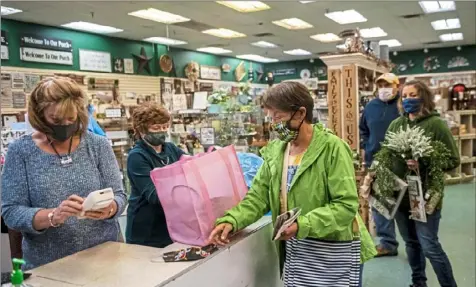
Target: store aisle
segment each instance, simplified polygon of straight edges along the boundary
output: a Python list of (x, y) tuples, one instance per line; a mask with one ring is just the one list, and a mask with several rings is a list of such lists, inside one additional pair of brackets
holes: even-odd
[[(475, 258), (476, 216), (475, 210), (476, 204), (476, 183), (457, 185), (447, 187), (444, 202), (442, 222), (440, 226), (440, 240), (452, 263), (454, 272), (459, 287), (471, 287), (476, 286), (475, 272), (476, 270)], [(410, 269), (406, 259), (403, 240), (399, 237), (401, 244), (399, 250), (399, 256), (391, 258), (380, 258), (372, 260), (365, 265), (364, 274), (364, 287), (408, 287), (410, 283)], [(429, 262), (427, 262), (427, 266), (428, 286), (433, 287), (439, 286), (438, 282)]]

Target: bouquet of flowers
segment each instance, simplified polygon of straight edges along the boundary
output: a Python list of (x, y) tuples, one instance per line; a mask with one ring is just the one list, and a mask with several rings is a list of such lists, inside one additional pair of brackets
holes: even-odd
[(228, 92), (226, 89), (220, 88), (220, 89), (216, 91), (208, 97), (208, 102), (211, 104), (222, 104), (226, 103), (229, 99), (230, 97)]

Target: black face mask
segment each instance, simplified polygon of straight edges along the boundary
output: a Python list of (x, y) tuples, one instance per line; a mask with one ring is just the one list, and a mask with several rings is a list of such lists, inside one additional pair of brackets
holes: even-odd
[(143, 137), (144, 140), (151, 145), (156, 147), (164, 144), (167, 136), (167, 132), (151, 132), (153, 133), (149, 133), (144, 136)]
[(49, 127), (52, 131), (53, 133), (51, 136), (53, 139), (59, 142), (63, 142), (71, 138), (78, 130), (78, 122), (75, 122), (75, 123), (67, 125), (49, 125)]

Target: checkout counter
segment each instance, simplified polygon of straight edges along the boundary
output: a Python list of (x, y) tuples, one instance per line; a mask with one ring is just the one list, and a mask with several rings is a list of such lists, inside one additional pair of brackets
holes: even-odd
[(272, 226), (270, 216), (265, 216), (257, 222), (233, 236), (232, 241), (228, 246), (220, 249), (210, 256), (198, 261), (165, 263), (162, 258), (163, 253), (189, 247), (182, 244), (175, 243), (163, 249), (115, 242), (108, 242), (29, 271), (33, 274), (26, 282), (33, 287), (71, 287), (75, 286), (90, 287), (195, 287), (279, 287), (283, 285), (279, 277), (279, 264), (274, 244), (271, 240), (272, 236)]

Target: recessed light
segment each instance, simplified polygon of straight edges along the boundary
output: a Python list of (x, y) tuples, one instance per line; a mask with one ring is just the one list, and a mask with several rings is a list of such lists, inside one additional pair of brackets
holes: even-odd
[(311, 38), (318, 41), (325, 43), (329, 43), (339, 41), (342, 39), (340, 37), (332, 33), (326, 33), (324, 34), (317, 34), (309, 37)]
[(392, 39), (388, 40), (381, 40), (379, 41), (379, 45), (384, 45), (390, 47), (395, 47), (402, 46), (402, 44), (396, 39)]
[(338, 11), (326, 13), (325, 16), (339, 24), (349, 24), (354, 23), (365, 22), (368, 20), (358, 12), (356, 10), (352, 9), (353, 10)]
[(148, 9), (139, 10), (134, 12), (128, 13), (128, 15), (137, 17), (153, 21), (167, 24), (171, 24), (190, 21), (191, 20), (182, 16), (167, 12), (152, 8), (148, 8)]
[(166, 45), (172, 46), (188, 44), (187, 43), (186, 41), (179, 40), (163, 37), (148, 37), (150, 38), (143, 39), (143, 41), (156, 43)]
[(259, 62), (265, 63), (278, 62), (279, 60), (277, 59), (265, 57), (259, 55), (251, 54), (246, 54), (244, 55), (237, 55), (236, 58), (241, 59), (249, 60)]
[(294, 49), (292, 50), (284, 51), (285, 54), (300, 56), (301, 55), (311, 55), (312, 53), (308, 51), (301, 49)]
[(255, 42), (251, 44), (251, 45), (263, 48), (276, 48), (277, 46), (278, 45), (269, 42), (263, 41), (257, 41), (259, 42)]
[(121, 32), (124, 30), (120, 29), (114, 27), (96, 24), (94, 23), (79, 21), (76, 22), (73, 22), (61, 25), (62, 27), (83, 31), (95, 33), (106, 34)]
[(311, 28), (314, 26), (298, 18), (287, 18), (289, 19), (284, 19), (271, 22), (274, 24), (283, 27), (287, 29), (293, 30), (297, 30)]
[(305, 4), (316, 2), (317, 1), (299, 1), (300, 3)]
[(444, 42), (452, 41), (456, 41), (463, 40), (463, 33), (450, 33), (448, 34), (443, 34), (439, 36), (440, 40)]
[(455, 18), (451, 19), (447, 19), (439, 20), (431, 22), (431, 24), (435, 31), (436, 30), (443, 30), (456, 29), (461, 28), (460, 20), (458, 18)]
[(235, 10), (239, 12), (245, 13), (252, 12), (256, 12), (270, 9), (270, 6), (262, 2), (258, 1), (217, 1), (217, 3), (226, 6)]
[(23, 12), (22, 10), (14, 8), (3, 6), (1, 6), (1, 16), (4, 16), (18, 13)]
[(384, 30), (379, 27), (374, 27), (372, 28), (361, 29), (360, 31), (360, 35), (364, 38), (370, 38), (383, 37), (387, 36), (387, 34)]
[(430, 13), (443, 12), (452, 11), (456, 10), (456, 6), (454, 1), (420, 1), (419, 3), (422, 9), (426, 14)]
[(233, 51), (225, 49), (218, 47), (205, 47), (203, 48), (198, 48), (197, 51), (209, 53), (214, 54), (223, 54), (230, 53)]
[(246, 35), (235, 31), (223, 28), (218, 28), (220, 29), (211, 29), (203, 31), (201, 32), (203, 33), (211, 35), (222, 38), (226, 38), (228, 39), (233, 38), (246, 37)]

